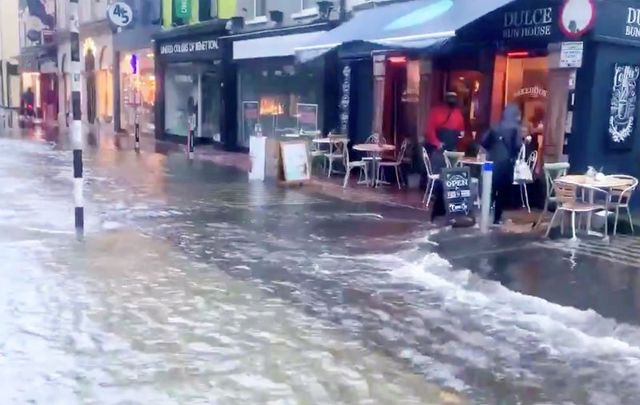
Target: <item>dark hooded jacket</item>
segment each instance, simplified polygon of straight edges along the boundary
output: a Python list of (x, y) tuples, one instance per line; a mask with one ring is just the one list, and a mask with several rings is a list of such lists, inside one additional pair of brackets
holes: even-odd
[(510, 104), (505, 107), (503, 112), (501, 121), (485, 133), (482, 137), (481, 144), (488, 152), (488, 159), (494, 163), (494, 181), (501, 181), (510, 182), (510, 179), (513, 174), (513, 168), (522, 144), (522, 140), (520, 114), (519, 108), (514, 104)]

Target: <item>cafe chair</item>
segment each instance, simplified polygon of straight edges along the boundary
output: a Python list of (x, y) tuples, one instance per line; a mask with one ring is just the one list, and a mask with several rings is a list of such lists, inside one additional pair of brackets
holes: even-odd
[(402, 189), (400, 174), (400, 170), (401, 166), (404, 162), (404, 158), (408, 144), (408, 140), (404, 139), (402, 143), (401, 147), (395, 161), (381, 161), (378, 166), (378, 178), (382, 178), (383, 168), (390, 167), (394, 168), (396, 176), (397, 183), (398, 189)]
[(429, 156), (427, 150), (423, 145), (422, 149), (423, 163), (425, 168), (427, 172), (427, 183), (425, 191), (422, 202), (426, 204), (427, 208), (430, 204), (430, 201), (432, 196), (435, 184), (440, 178), (440, 174), (434, 174), (432, 168)]
[(550, 203), (555, 203), (556, 201), (554, 186), (554, 181), (558, 178), (566, 175), (570, 166), (568, 162), (560, 162), (556, 163), (545, 163), (543, 167), (544, 177), (545, 175), (546, 194), (544, 207), (538, 219), (532, 228), (538, 228), (542, 222), (547, 211), (549, 209)]
[[(602, 189), (585, 185), (568, 182), (558, 179), (553, 182), (554, 196), (557, 207), (547, 228), (546, 237), (549, 237), (550, 232), (557, 217), (561, 215), (561, 225), (564, 225), (564, 216), (567, 212), (571, 214), (572, 240), (577, 240), (576, 233), (576, 216), (579, 214), (589, 214), (601, 211), (607, 211), (606, 203), (590, 203), (579, 200), (577, 196), (578, 188), (584, 191), (602, 195), (605, 202), (608, 194), (607, 191)], [(605, 220), (605, 224), (604, 237), (607, 237), (608, 230), (607, 221)], [(563, 226), (561, 226), (561, 232), (563, 232)]]
[[(323, 173), (325, 169), (326, 171), (326, 162), (325, 155), (327, 154), (327, 150), (322, 148), (321, 144), (313, 142), (312, 141), (311, 146), (310, 155), (313, 163), (317, 157), (318, 159), (318, 157), (322, 159), (322, 167)], [(320, 139), (323, 135), (320, 133), (316, 135), (315, 134), (314, 139)]]
[(345, 169), (345, 175), (344, 179), (343, 188), (347, 188), (351, 172), (354, 168), (360, 168), (359, 181), (360, 182), (364, 174), (364, 179), (367, 184), (369, 183), (368, 172), (368, 166), (367, 162), (363, 160), (351, 161), (349, 151), (346, 143), (344, 143), (343, 152), (343, 162)]
[(329, 145), (329, 152), (324, 155), (329, 167), (327, 177), (331, 177), (331, 176), (334, 171), (334, 162), (338, 161), (339, 162), (343, 161), (344, 157), (344, 152), (347, 147), (346, 142), (338, 142), (334, 143), (332, 141)]
[(448, 168), (461, 167), (462, 165), (462, 160), (465, 156), (464, 152), (448, 151), (444, 151), (445, 162), (447, 167)]
[(613, 234), (616, 235), (620, 211), (622, 209), (626, 210), (632, 234), (634, 233), (633, 219), (632, 218), (629, 205), (631, 197), (638, 185), (638, 179), (632, 176), (624, 175), (613, 175), (609, 177), (614, 177), (620, 179), (629, 180), (628, 185), (618, 188), (611, 189), (611, 201), (607, 207), (611, 210), (615, 210), (615, 219), (613, 231)]
[[(529, 214), (531, 211), (528, 194), (527, 183), (520, 183), (519, 185), (520, 189), (520, 193), (522, 205), (523, 208), (527, 208)], [(534, 151), (528, 156), (527, 163), (530, 169), (532, 174), (534, 173), (537, 163), (538, 159), (538, 151)]]

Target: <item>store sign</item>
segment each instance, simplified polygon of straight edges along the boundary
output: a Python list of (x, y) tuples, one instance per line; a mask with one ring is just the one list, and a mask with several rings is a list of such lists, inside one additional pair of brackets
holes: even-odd
[(123, 2), (120, 1), (110, 5), (107, 11), (108, 20), (117, 27), (125, 27), (131, 24), (133, 20), (133, 12), (130, 6)]
[(202, 52), (210, 51), (219, 49), (217, 40), (204, 40), (202, 41), (182, 42), (182, 43), (162, 45), (160, 49), (161, 55), (185, 53)]
[(173, 0), (175, 8), (174, 9), (174, 15), (178, 18), (184, 19), (188, 19), (190, 17), (191, 13), (191, 0)]
[(504, 13), (503, 28), (503, 38), (516, 38), (539, 37), (550, 36), (552, 32), (551, 28), (553, 21), (553, 7), (545, 7), (533, 9), (510, 11)]
[(546, 98), (548, 94), (547, 90), (539, 86), (534, 86), (530, 87), (526, 87), (520, 89), (514, 93), (514, 98), (525, 97), (523, 96), (534, 98)]
[(220, 57), (220, 48), (218, 40), (214, 38), (204, 38), (197, 38), (172, 42), (160, 43), (159, 48), (159, 57), (169, 60), (182, 60), (186, 61), (191, 60), (216, 59)]
[(640, 38), (640, 9), (634, 8), (629, 7), (627, 11), (627, 24), (625, 28), (625, 35), (632, 37)]

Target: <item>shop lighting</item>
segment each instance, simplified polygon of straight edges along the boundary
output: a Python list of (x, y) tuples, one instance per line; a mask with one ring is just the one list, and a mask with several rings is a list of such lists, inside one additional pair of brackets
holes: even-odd
[(393, 56), (388, 58), (388, 61), (393, 64), (400, 64), (405, 63), (407, 62), (407, 58), (404, 56)]
[(509, 57), (527, 57), (529, 56), (529, 52), (527, 51), (511, 51), (513, 52), (508, 52), (507, 55)]

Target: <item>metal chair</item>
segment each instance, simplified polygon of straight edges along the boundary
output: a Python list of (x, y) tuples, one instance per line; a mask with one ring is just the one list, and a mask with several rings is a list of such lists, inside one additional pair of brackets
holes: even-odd
[(427, 183), (425, 191), (422, 202), (426, 204), (427, 208), (430, 204), (430, 201), (432, 196), (435, 184), (440, 178), (440, 174), (434, 174), (432, 168), (429, 156), (425, 147), (423, 145), (422, 152), (423, 162), (427, 172)]
[(619, 218), (620, 210), (625, 208), (628, 218), (632, 233), (634, 233), (634, 227), (629, 205), (631, 197), (638, 185), (638, 179), (632, 176), (626, 175), (613, 175), (609, 176), (621, 179), (628, 180), (630, 185), (612, 189), (612, 200), (608, 205), (608, 209), (615, 209), (615, 219), (613, 233), (615, 236), (617, 233), (617, 229)]
[(566, 175), (570, 167), (569, 163), (563, 162), (557, 163), (548, 163), (544, 164), (543, 169), (546, 187), (546, 195), (544, 207), (539, 217), (534, 226), (535, 229), (540, 226), (549, 207), (550, 203), (555, 203), (556, 201), (554, 186), (554, 181), (558, 178)]
[(400, 168), (403, 163), (404, 157), (408, 144), (408, 140), (404, 139), (401, 146), (400, 150), (397, 156), (395, 161), (381, 161), (378, 165), (378, 178), (382, 178), (381, 175), (383, 167), (393, 167), (395, 171), (397, 182), (398, 188), (401, 189), (402, 187), (400, 177)]
[(364, 175), (365, 181), (368, 185), (369, 180), (368, 177), (367, 162), (363, 160), (355, 161), (351, 161), (349, 152), (346, 142), (343, 149), (343, 162), (345, 169), (345, 176), (343, 186), (345, 189), (348, 185), (348, 183), (352, 169), (356, 168), (360, 168), (360, 178), (362, 178), (363, 173)]
[(347, 147), (346, 142), (329, 142), (329, 152), (325, 153), (325, 157), (329, 164), (328, 175), (329, 178), (334, 171), (333, 168), (335, 161), (343, 161), (344, 157), (344, 151)]
[[(531, 211), (529, 202), (527, 184), (525, 183), (520, 183), (520, 192), (523, 209), (525, 206), (530, 214)], [(537, 164), (538, 156), (538, 151), (534, 151), (528, 156), (527, 163), (533, 175), (535, 168)]]
[[(580, 201), (577, 196), (578, 188), (595, 193), (602, 193), (606, 200), (608, 192), (598, 188), (560, 180), (556, 179), (553, 183), (554, 195), (555, 201), (557, 205), (556, 209), (547, 228), (546, 237), (548, 237), (555, 221), (556, 217), (561, 214), (563, 215), (568, 212), (571, 213), (572, 239), (576, 240), (576, 214), (592, 213), (599, 211), (607, 210), (606, 204), (597, 203), (591, 203)], [(605, 219), (605, 226), (604, 237), (607, 238), (608, 229), (607, 222)], [(564, 222), (564, 218), (562, 218), (562, 225)], [(560, 231), (563, 232), (563, 227)]]
[(462, 160), (464, 157), (464, 152), (448, 151), (444, 151), (444, 155), (445, 161), (447, 168), (460, 167), (462, 166)]

